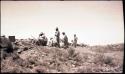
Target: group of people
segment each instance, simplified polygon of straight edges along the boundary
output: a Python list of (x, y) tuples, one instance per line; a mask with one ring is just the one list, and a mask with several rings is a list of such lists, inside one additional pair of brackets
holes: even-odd
[[(69, 46), (68, 38), (65, 32), (62, 32), (62, 38), (60, 38), (60, 32), (57, 26), (55, 33), (54, 38), (50, 38), (49, 45), (49, 46), (53, 46), (57, 47), (61, 48), (59, 47), (68, 48)], [(41, 32), (39, 35), (39, 43), (43, 45), (44, 46), (46, 46), (48, 41), (47, 36), (46, 38), (45, 33)], [(72, 46), (76, 47), (77, 45), (77, 41), (78, 39), (75, 33), (74, 35), (74, 40), (72, 40)]]

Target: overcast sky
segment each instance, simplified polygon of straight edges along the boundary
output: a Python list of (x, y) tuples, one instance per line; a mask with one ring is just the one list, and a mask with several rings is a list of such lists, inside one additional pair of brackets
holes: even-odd
[(91, 45), (96, 45), (101, 44), (101, 45), (105, 44), (118, 43), (124, 42), (124, 27), (123, 14), (123, 10), (122, 1), (2, 1), (1, 4), (1, 34), (3, 34), (7, 36), (11, 35), (15, 35), (17, 39), (18, 38), (33, 38), (30, 36), (35, 36), (33, 37), (37, 38), (39, 33), (42, 32), (44, 32), (47, 37), (49, 38), (54, 36), (56, 26), (57, 28), (58, 26), (61, 33), (64, 32), (66, 33), (69, 39), (69, 43), (73, 38), (73, 35), (76, 34), (79, 40), (78, 41), (79, 43), (83, 43), (81, 42)]

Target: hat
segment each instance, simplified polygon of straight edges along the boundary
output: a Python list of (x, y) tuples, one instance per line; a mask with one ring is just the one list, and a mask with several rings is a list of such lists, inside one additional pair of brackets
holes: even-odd
[(40, 35), (40, 36), (44, 34), (42, 31), (39, 35)]
[(65, 34), (65, 32), (62, 32), (62, 34)]
[(56, 30), (58, 30), (58, 27), (56, 27)]

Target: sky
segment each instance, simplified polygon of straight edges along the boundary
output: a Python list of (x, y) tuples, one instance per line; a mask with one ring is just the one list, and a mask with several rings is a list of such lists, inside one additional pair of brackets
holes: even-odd
[(55, 28), (58, 27), (60, 32), (61, 32), (61, 38), (62, 36), (62, 32), (65, 32), (68, 37), (70, 43), (73, 38), (73, 35), (76, 34), (78, 38), (78, 43), (83, 43), (91, 45), (102, 45), (116, 43), (124, 43), (124, 29), (123, 12), (123, 8), (122, 1), (1, 1), (1, 34), (4, 35), (8, 36), (12, 35), (16, 36), (17, 39), (23, 38), (32, 38), (32, 36), (36, 38), (38, 38), (38, 36), (40, 32), (44, 32), (45, 34), (48, 38), (53, 37), (55, 32)]

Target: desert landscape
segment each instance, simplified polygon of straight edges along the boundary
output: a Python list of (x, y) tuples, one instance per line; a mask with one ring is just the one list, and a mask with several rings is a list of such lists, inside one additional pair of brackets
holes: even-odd
[(39, 46), (31, 42), (33, 41), (29, 40), (20, 40), (18, 39), (13, 45), (14, 49), (12, 53), (8, 53), (4, 51), (2, 51), (3, 48), (1, 48), (1, 70), (2, 73), (122, 73), (123, 71), (123, 66), (124, 48), (124, 44), (116, 44), (101, 46), (82, 46), (84, 47), (78, 46), (75, 48), (72, 46), (68, 46), (70, 47), (66, 49), (62, 48), (45, 46)]
[(124, 57), (124, 25), (123, 16), (124, 18), (123, 9), (123, 1), (121, 0), (115, 1), (111, 0), (101, 1), (67, 1), (63, 0), (57, 1), (18, 1), (1, 1), (1, 27), (0, 46), (1, 60), (0, 58), (1, 64), (1, 73), (123, 73)]

